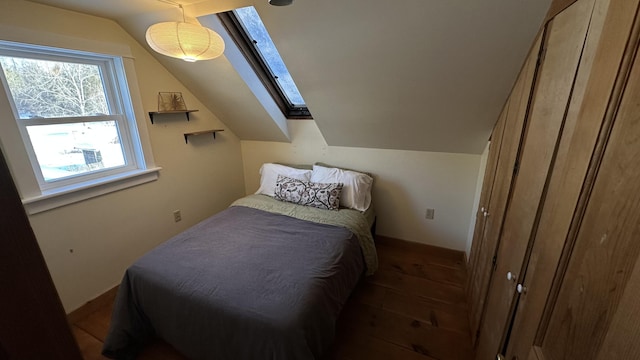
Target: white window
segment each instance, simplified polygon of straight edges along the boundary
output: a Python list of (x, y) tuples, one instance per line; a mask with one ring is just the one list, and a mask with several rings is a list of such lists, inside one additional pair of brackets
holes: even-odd
[(125, 74), (122, 57), (0, 41), (0, 77), (6, 92), (37, 182), (43, 195), (65, 192), (129, 175), (146, 167)]

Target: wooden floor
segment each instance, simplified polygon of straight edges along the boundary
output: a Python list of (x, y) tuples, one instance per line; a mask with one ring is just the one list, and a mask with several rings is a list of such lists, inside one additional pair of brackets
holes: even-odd
[[(376, 243), (380, 263), (379, 270), (374, 276), (366, 278), (356, 289), (343, 310), (337, 326), (336, 342), (327, 355), (326, 360), (341, 359), (357, 360), (361, 359), (461, 360), (473, 359), (463, 285), (465, 281), (466, 272), (462, 253), (377, 236)], [(86, 360), (101, 359), (100, 351), (108, 329), (115, 291), (111, 291), (98, 301), (91, 303), (70, 315), (75, 335)], [(182, 356), (164, 342), (159, 341), (143, 351), (138, 359), (159, 360), (185, 360)]]

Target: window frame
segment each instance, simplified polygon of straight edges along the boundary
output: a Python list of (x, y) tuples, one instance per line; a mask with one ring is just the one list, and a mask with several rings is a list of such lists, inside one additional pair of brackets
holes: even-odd
[[(41, 118), (21, 118), (16, 106), (10, 87), (5, 77), (4, 71), (0, 71), (0, 78), (20, 134), (36, 180), (42, 194), (58, 191), (67, 192), (75, 188), (86, 188), (88, 184), (103, 182), (107, 179), (130, 176), (132, 172), (147, 170), (131, 98), (125, 72), (125, 68), (122, 57), (97, 53), (4, 41), (0, 41), (0, 55), (5, 56), (26, 58), (40, 60), (93, 65), (98, 66), (110, 115)], [(118, 132), (124, 160), (124, 165), (105, 169), (94, 170), (57, 179), (45, 180), (31, 139), (27, 130), (27, 126), (93, 122), (116, 121)]]
[(230, 36), (238, 47), (268, 92), (287, 119), (314, 119), (306, 106), (296, 106), (291, 103), (278, 84), (270, 69), (262, 57), (254, 42), (244, 29), (236, 15), (235, 15), (232, 10), (216, 14)]
[[(31, 215), (44, 212), (159, 180), (159, 172), (163, 169), (155, 164), (141, 96), (136, 71), (136, 61), (129, 46), (118, 43), (96, 41), (89, 39), (63, 36), (56, 33), (36, 31), (37, 39), (46, 39), (42, 42), (37, 40), (27, 41), (21, 36), (8, 36), (0, 41), (3, 45), (10, 44), (39, 49), (50, 49), (89, 54), (103, 55), (116, 58), (124, 67), (120, 73), (126, 85), (117, 90), (134, 108), (126, 108), (131, 135), (139, 149), (135, 155), (138, 165), (138, 169), (64, 187), (44, 191), (39, 187), (28, 156), (25, 145), (20, 134), (17, 121), (0, 121), (0, 143), (22, 199), (26, 212)], [(7, 120), (14, 115), (9, 99), (12, 95), (6, 92), (5, 86), (0, 86), (0, 114)]]

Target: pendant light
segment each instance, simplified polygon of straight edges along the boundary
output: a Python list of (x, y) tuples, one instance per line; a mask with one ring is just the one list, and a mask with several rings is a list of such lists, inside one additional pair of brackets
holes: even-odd
[(198, 24), (185, 22), (184, 10), (181, 4), (176, 5), (182, 10), (183, 22), (163, 22), (155, 24), (149, 27), (146, 32), (146, 41), (153, 50), (161, 54), (172, 57), (182, 59), (189, 62), (194, 62), (200, 60), (207, 60), (216, 58), (223, 54), (225, 46), (224, 42), (221, 36), (212, 30)]

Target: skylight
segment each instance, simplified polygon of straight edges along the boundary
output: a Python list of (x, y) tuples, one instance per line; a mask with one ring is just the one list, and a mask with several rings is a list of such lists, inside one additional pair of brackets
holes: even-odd
[(305, 102), (277, 50), (264, 25), (253, 5), (248, 7), (240, 8), (233, 11), (238, 21), (252, 42), (260, 57), (267, 67), (279, 88), (293, 107), (306, 107)]

